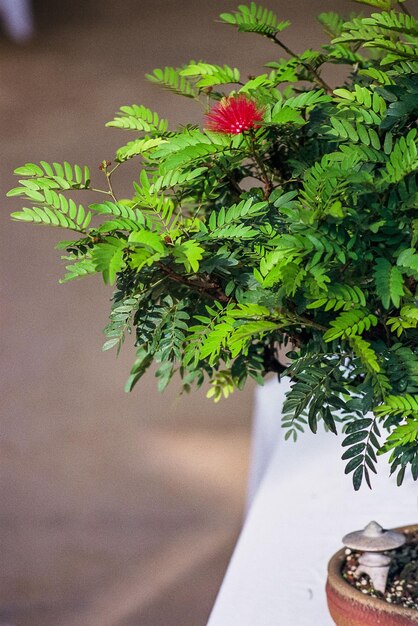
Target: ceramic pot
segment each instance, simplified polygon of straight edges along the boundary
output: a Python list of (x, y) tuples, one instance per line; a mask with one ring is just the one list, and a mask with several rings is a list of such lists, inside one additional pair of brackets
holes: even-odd
[[(388, 603), (383, 600), (366, 595), (352, 586), (342, 577), (341, 572), (345, 558), (345, 548), (333, 555), (328, 565), (328, 576), (326, 588), (328, 607), (336, 626), (409, 626), (418, 625), (418, 610), (406, 608)], [(414, 532), (418, 531), (418, 525), (408, 526), (397, 529), (402, 532)]]

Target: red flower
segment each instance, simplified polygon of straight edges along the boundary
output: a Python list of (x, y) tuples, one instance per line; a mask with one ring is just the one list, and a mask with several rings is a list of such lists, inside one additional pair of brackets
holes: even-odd
[(227, 134), (238, 134), (244, 131), (260, 126), (263, 119), (264, 110), (260, 107), (252, 100), (241, 94), (241, 95), (226, 97), (222, 98), (219, 103), (214, 106), (206, 116), (206, 120), (205, 129), (212, 131)]

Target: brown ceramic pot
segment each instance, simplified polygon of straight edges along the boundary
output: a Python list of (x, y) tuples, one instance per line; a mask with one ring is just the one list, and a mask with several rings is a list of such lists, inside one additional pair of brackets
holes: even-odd
[[(418, 624), (418, 611), (390, 604), (380, 599), (368, 596), (350, 585), (342, 576), (341, 572), (345, 558), (345, 550), (343, 549), (331, 558), (328, 567), (328, 576), (326, 588), (328, 607), (336, 626), (412, 626)], [(402, 532), (414, 532), (418, 530), (418, 526), (408, 526), (397, 529)]]

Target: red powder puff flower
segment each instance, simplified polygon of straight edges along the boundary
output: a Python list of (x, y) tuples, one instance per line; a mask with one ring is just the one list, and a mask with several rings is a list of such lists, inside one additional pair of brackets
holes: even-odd
[(209, 112), (206, 116), (206, 120), (205, 129), (212, 131), (227, 134), (238, 134), (244, 131), (260, 126), (263, 119), (264, 109), (260, 107), (252, 100), (241, 94), (237, 96), (223, 97)]

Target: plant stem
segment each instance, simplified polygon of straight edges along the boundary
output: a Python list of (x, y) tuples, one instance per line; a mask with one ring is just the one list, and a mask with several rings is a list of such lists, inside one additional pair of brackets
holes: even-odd
[(192, 280), (182, 275), (177, 273), (168, 266), (161, 262), (157, 262), (158, 266), (166, 276), (170, 278), (174, 281), (184, 285), (201, 294), (214, 300), (218, 300), (225, 303), (230, 301), (226, 295), (216, 283), (210, 283), (204, 280), (205, 279)]
[(114, 167), (109, 172), (110, 177), (122, 164), (122, 162), (117, 162), (119, 163), (116, 163)]
[(249, 142), (248, 140), (248, 136), (246, 136), (247, 141), (251, 154), (259, 169), (262, 182), (264, 183), (264, 199), (268, 199), (269, 196), (273, 187), (272, 182), (269, 177), (267, 171), (263, 162), (256, 150), (255, 145), (255, 140), (254, 131), (251, 129), (249, 133)]
[(317, 323), (304, 316), (297, 315), (294, 320), (301, 324), (312, 328), (322, 332), (326, 332), (328, 329), (324, 326)]
[(113, 169), (109, 170), (110, 165), (110, 161), (106, 161), (104, 160), (101, 165), (99, 169), (101, 169), (103, 172), (105, 174), (109, 191), (107, 193), (111, 196), (115, 203), (117, 203), (118, 202), (114, 192), (111, 179), (112, 175), (117, 168), (121, 165), (121, 163), (117, 163), (114, 167)]
[(294, 52), (285, 44), (274, 35), (271, 39), (284, 50), (288, 55), (297, 59), (307, 70), (311, 72), (314, 77), (314, 82), (315, 82), (324, 89), (327, 93), (331, 94), (333, 92), (332, 88), (328, 85), (320, 75), (317, 70), (314, 69), (311, 64), (305, 62)]
[(109, 189), (109, 195), (111, 196), (115, 203), (117, 203), (117, 199), (114, 193), (114, 192), (111, 180), (111, 171), (110, 173), (106, 172), (106, 176)]
[(107, 190), (103, 190), (95, 188), (90, 187), (86, 189), (88, 190), (86, 191), (91, 191), (97, 193), (105, 194), (106, 195), (110, 195), (110, 192)]

